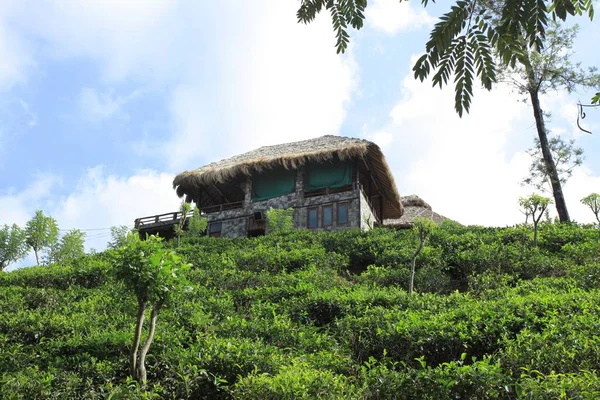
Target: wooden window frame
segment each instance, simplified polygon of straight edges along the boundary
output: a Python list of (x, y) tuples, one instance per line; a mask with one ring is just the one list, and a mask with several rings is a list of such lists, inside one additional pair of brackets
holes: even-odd
[[(323, 228), (328, 227), (330, 227), (334, 225), (334, 212), (333, 214), (334, 209), (333, 204), (327, 204), (329, 205), (324, 205), (322, 206), (321, 215), (321, 225)], [(327, 225), (325, 223), (325, 209), (331, 209), (331, 223)]]
[[(319, 227), (319, 207), (311, 207), (307, 209), (307, 228), (310, 229), (318, 229)], [(317, 215), (316, 216), (316, 225), (318, 226), (312, 227), (310, 225), (310, 214), (312, 210), (316, 211)]]
[[(349, 213), (350, 203), (348, 202), (341, 202), (336, 204), (336, 216), (335, 221), (336, 219), (336, 224), (341, 226), (345, 226), (349, 225)], [(346, 222), (342, 223), (339, 218), (340, 212), (340, 206), (346, 206)]]

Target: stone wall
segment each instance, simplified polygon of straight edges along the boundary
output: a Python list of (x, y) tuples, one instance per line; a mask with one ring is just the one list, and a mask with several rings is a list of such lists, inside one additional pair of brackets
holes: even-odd
[(364, 195), (365, 194), (360, 190), (360, 224), (361, 230), (367, 230), (372, 229), (376, 221), (376, 217), (373, 212), (369, 203)]
[[(372, 224), (375, 218), (361, 190), (357, 189), (337, 193), (306, 198), (303, 197), (303, 173), (299, 169), (296, 181), (296, 191), (287, 195), (258, 202), (251, 202), (251, 179), (248, 178), (245, 189), (245, 199), (243, 208), (208, 214), (207, 219), (209, 223), (222, 222), (221, 235), (234, 238), (247, 236), (249, 218), (257, 211), (266, 211), (271, 208), (294, 208), (294, 224), (296, 228), (307, 228), (308, 222), (308, 208), (318, 208), (318, 231), (324, 230), (329, 231), (347, 228), (357, 228), (366, 229), (370, 228), (366, 222), (370, 216)], [(338, 203), (348, 203), (348, 224), (337, 225)], [(322, 208), (329, 205), (333, 207), (333, 224), (327, 227), (323, 227)]]

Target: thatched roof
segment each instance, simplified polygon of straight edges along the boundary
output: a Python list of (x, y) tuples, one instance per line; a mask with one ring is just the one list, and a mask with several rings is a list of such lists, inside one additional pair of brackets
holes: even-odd
[(447, 218), (433, 211), (431, 206), (421, 198), (415, 195), (411, 195), (400, 198), (404, 207), (404, 213), (401, 218), (385, 219), (382, 224), (387, 227), (398, 228), (412, 228), (415, 218), (428, 218), (439, 224), (440, 223)]
[(402, 214), (402, 207), (394, 179), (380, 148), (375, 143), (362, 139), (327, 135), (318, 138), (264, 147), (209, 164), (198, 169), (184, 172), (176, 176), (173, 182), (173, 186), (179, 197), (185, 196), (188, 201), (196, 198), (197, 193), (211, 186), (222, 184), (238, 179), (242, 176), (250, 176), (253, 172), (282, 166), (287, 169), (296, 169), (310, 162), (323, 162), (336, 159), (343, 160), (350, 160), (355, 159), (364, 160), (364, 165), (370, 170), (380, 189), (384, 198), (384, 218), (399, 218)]

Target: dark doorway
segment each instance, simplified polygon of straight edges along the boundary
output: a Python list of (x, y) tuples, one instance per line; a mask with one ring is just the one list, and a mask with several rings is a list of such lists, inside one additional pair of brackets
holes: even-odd
[(265, 229), (254, 229), (248, 231), (248, 237), (253, 237), (264, 236), (265, 234)]

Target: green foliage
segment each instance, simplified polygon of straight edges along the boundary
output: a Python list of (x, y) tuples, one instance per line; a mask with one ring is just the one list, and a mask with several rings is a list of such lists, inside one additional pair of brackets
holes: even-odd
[(589, 207), (592, 212), (593, 212), (595, 217), (599, 224), (600, 224), (600, 194), (595, 193), (591, 193), (591, 194), (581, 199), (581, 203)]
[[(600, 257), (597, 228), (572, 224), (540, 224), (538, 247), (533, 247), (530, 227), (488, 228), (442, 224), (431, 232), (416, 262), (415, 287), (418, 293), (408, 295), (409, 265), (415, 249), (414, 232), (381, 229), (315, 233), (296, 229), (288, 234), (239, 239), (200, 237), (182, 243), (175, 253), (155, 237), (143, 242), (133, 234), (123, 248), (85, 256), (66, 266), (24, 268), (0, 275), (0, 398), (46, 399), (83, 398), (179, 399), (284, 398), (420, 399), (473, 398), (593, 398), (597, 397), (600, 362), (597, 355), (600, 290)], [(164, 301), (177, 306), (163, 307), (146, 362), (146, 385), (130, 378), (125, 359), (130, 353), (139, 298), (149, 300), (141, 337), (150, 336), (153, 304)], [(354, 275), (346, 270), (364, 264), (364, 272)], [(183, 274), (189, 282), (178, 280)]]
[[(539, 53), (545, 48), (547, 36), (552, 36), (547, 32), (548, 21), (559, 19), (563, 21), (569, 16), (586, 15), (592, 20), (594, 12), (592, 0), (553, 0), (548, 2), (536, 0), (514, 1), (489, 1), (483, 2), (476, 0), (456, 0), (448, 12), (442, 15), (430, 33), (430, 37), (425, 47), (425, 54), (419, 58), (413, 68), (414, 76), (422, 81), (433, 73), (433, 85), (443, 87), (454, 74), (455, 96), (455, 109), (459, 115), (469, 111), (474, 82), (477, 77), (484, 88), (490, 90), (497, 79), (497, 66), (515, 66), (523, 61), (527, 53), (532, 50)], [(349, 41), (348, 26), (359, 30), (363, 25), (367, 0), (302, 0), (297, 13), (298, 21), (304, 23), (312, 22), (318, 13), (324, 10), (329, 11), (336, 37), (336, 47), (338, 53), (346, 51)], [(430, 0), (421, 0), (422, 5), (426, 7)]]
[(36, 258), (36, 262), (39, 266), (39, 252), (45, 249), (48, 249), (56, 243), (58, 239), (58, 227), (55, 219), (44, 215), (42, 210), (37, 210), (33, 218), (27, 222), (26, 229), (27, 244), (34, 250)]
[(174, 232), (177, 239), (177, 246), (179, 246), (181, 237), (184, 233), (184, 229), (187, 223), (188, 217), (191, 210), (191, 204), (184, 200), (181, 204), (179, 212), (180, 214), (178, 222), (174, 227)]
[[(143, 242), (137, 234), (133, 233), (128, 236), (126, 245), (118, 249), (117, 268), (117, 277), (124, 282), (128, 289), (136, 294), (138, 305), (137, 318), (134, 339), (130, 354), (130, 374), (141, 384), (146, 385), (147, 379), (147, 373), (145, 365), (145, 359), (154, 337), (157, 318), (163, 306), (185, 287), (187, 280), (184, 274), (191, 266), (182, 261), (179, 255), (174, 252), (164, 248), (158, 236), (150, 236)], [(148, 302), (152, 304), (152, 308), (148, 336), (138, 356), (138, 352)]]
[(111, 240), (107, 243), (107, 248), (115, 250), (126, 244), (127, 240), (127, 235), (133, 230), (126, 225), (121, 225), (119, 226), (114, 226), (110, 227), (110, 232)]
[(534, 228), (534, 246), (537, 246), (538, 225), (542, 217), (547, 210), (549, 204), (552, 204), (552, 200), (548, 198), (536, 194), (532, 194), (528, 197), (524, 198), (523, 197), (519, 198), (519, 204), (522, 210), (526, 217), (526, 224), (531, 216)]
[(45, 265), (59, 264), (64, 265), (71, 264), (85, 255), (84, 243), (86, 234), (77, 229), (75, 229), (68, 232), (61, 237), (60, 241), (53, 244), (50, 248), (45, 261)]
[[(523, 182), (542, 190), (550, 189), (553, 194), (560, 222), (569, 222), (569, 215), (562, 188), (571, 174), (573, 169), (581, 164), (583, 159), (583, 149), (575, 148), (573, 141), (567, 143), (558, 137), (548, 138), (545, 116), (540, 104), (540, 96), (550, 91), (564, 90), (571, 92), (579, 88), (597, 87), (600, 83), (600, 76), (594, 67), (585, 72), (578, 63), (572, 63), (572, 46), (577, 33), (577, 26), (570, 28), (564, 28), (554, 22), (545, 32), (545, 37), (541, 39), (541, 46), (526, 46), (518, 58), (517, 65), (505, 66), (502, 71), (503, 80), (507, 81), (530, 100), (535, 119), (538, 138), (533, 149), (528, 150), (533, 159), (528, 176)], [(524, 33), (516, 31), (517, 38)]]
[(422, 250), (425, 243), (430, 235), (438, 226), (431, 220), (427, 218), (415, 218), (413, 222), (413, 230), (418, 241), (418, 246), (415, 252), (412, 257), (411, 268), (411, 273), (409, 287), (409, 292), (412, 296), (414, 285), (414, 281), (416, 266), (416, 260)]
[(236, 392), (240, 398), (260, 400), (265, 399), (328, 399), (355, 398), (357, 394), (354, 386), (349, 378), (335, 374), (330, 371), (317, 369), (305, 362), (299, 362), (283, 367), (276, 375), (264, 374), (257, 375), (252, 374), (240, 380), (236, 386)]
[(268, 234), (279, 234), (288, 233), (293, 230), (293, 215), (294, 211), (292, 208), (284, 209), (277, 209), (271, 208), (265, 212), (266, 216), (266, 222), (267, 228), (266, 230)]
[[(560, 183), (564, 186), (572, 174), (573, 169), (581, 165), (583, 161), (583, 149), (575, 147), (573, 139), (567, 142), (558, 136), (554, 136), (549, 139), (549, 148), (551, 152), (559, 178)], [(532, 186), (538, 190), (545, 192), (552, 192), (552, 187), (549, 175), (549, 172), (543, 157), (539, 139), (536, 137), (534, 147), (529, 149), (528, 152), (532, 159), (529, 171), (529, 175), (523, 180), (523, 184)]]
[(4, 225), (0, 230), (0, 272), (2, 272), (10, 263), (18, 261), (26, 256), (28, 251), (28, 246), (26, 240), (26, 232), (14, 223), (11, 227)]
[(155, 236), (149, 236), (146, 240), (142, 240), (134, 232), (128, 235), (126, 245), (120, 248), (117, 256), (116, 275), (136, 296), (138, 301), (167, 303), (171, 298), (173, 294), (184, 288), (186, 284), (185, 273), (191, 266), (183, 262), (180, 256), (174, 252), (164, 248), (161, 237)]
[(192, 237), (197, 237), (201, 236), (205, 233), (208, 223), (206, 217), (201, 217), (199, 208), (197, 206), (193, 211), (192, 217), (190, 219), (188, 224), (188, 228), (186, 234)]

